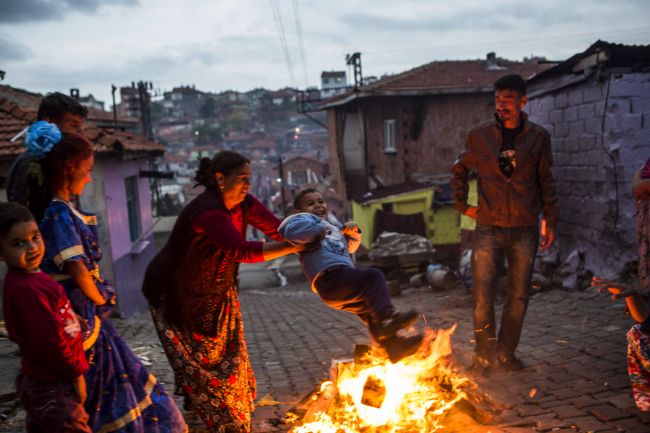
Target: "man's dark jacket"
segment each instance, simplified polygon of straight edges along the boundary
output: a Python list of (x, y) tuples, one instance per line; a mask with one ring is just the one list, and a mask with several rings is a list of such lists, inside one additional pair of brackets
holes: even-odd
[(479, 202), (477, 223), (501, 227), (522, 227), (537, 226), (539, 213), (542, 212), (549, 226), (554, 228), (558, 219), (557, 197), (554, 180), (551, 173), (552, 155), (549, 132), (541, 126), (529, 121), (527, 115), (522, 112), (524, 125), (522, 131), (515, 139), (516, 166), (510, 178), (506, 177), (499, 168), (499, 155), (502, 143), (502, 124), (496, 119), (482, 123), (471, 129), (466, 140), (466, 148), (453, 165), (452, 190), (455, 206), (459, 212), (465, 213), (468, 207), (467, 203), (469, 174), (474, 169), (477, 175)]

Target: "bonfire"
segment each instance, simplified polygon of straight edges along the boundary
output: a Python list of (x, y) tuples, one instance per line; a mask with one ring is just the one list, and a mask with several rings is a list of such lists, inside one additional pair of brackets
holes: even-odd
[(451, 356), (451, 336), (455, 329), (455, 325), (451, 329), (434, 331), (427, 328), (423, 345), (419, 352), (394, 364), (388, 361), (384, 353), (379, 348), (373, 348), (362, 355), (356, 355), (354, 361), (338, 362), (333, 366), (332, 380), (323, 383), (318, 390), (307, 398), (301, 412), (300, 408), (287, 415), (299, 424), (291, 429), (289, 433), (384, 433), (435, 432), (440, 430), (447, 415), (454, 408), (459, 408), (475, 418), (485, 420), (490, 414), (479, 407), (490, 399), (477, 391), (476, 386), (469, 378), (461, 374), (454, 368)]

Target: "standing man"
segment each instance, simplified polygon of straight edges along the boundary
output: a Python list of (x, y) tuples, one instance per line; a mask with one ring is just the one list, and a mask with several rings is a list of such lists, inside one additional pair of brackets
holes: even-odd
[[(455, 205), (460, 212), (476, 220), (477, 224), (473, 239), (472, 268), (473, 317), (476, 346), (472, 370), (485, 375), (494, 364), (507, 371), (522, 370), (525, 364), (514, 355), (519, 341), (528, 303), (533, 265), (539, 241), (540, 250), (549, 248), (553, 242), (558, 213), (555, 185), (551, 172), (552, 158), (549, 132), (542, 127), (529, 121), (527, 114), (521, 111), (527, 103), (525, 80), (519, 75), (508, 75), (497, 80), (494, 87), (496, 112), (495, 119), (478, 125), (471, 129), (466, 140), (466, 149), (454, 164), (452, 186)], [(508, 289), (497, 339), (494, 308), (495, 284), (498, 262), (505, 256), (508, 269)], [(476, 170), (478, 186), (478, 206), (467, 206), (468, 176), (471, 170)], [(543, 212), (541, 241), (539, 233), (539, 213)]]

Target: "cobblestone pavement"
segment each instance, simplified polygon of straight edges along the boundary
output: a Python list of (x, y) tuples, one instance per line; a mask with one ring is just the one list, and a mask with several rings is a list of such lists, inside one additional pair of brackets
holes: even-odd
[[(606, 295), (589, 292), (571, 292), (552, 291), (536, 294), (531, 300), (518, 353), (528, 367), (517, 373), (495, 373), (487, 377), (475, 378), (481, 389), (509, 407), (493, 424), (485, 427), (469, 421), (463, 427), (447, 431), (506, 433), (518, 433), (540, 431), (569, 432), (610, 432), (649, 433), (650, 424), (642, 419), (634, 407), (626, 371), (626, 333), (632, 322), (623, 315), (623, 303), (610, 301)], [(327, 377), (332, 359), (351, 357), (355, 343), (368, 343), (366, 330), (353, 315), (329, 309), (309, 289), (304, 281), (277, 288), (272, 273), (260, 265), (243, 267), (240, 295), (245, 321), (247, 341), (258, 384), (258, 400), (266, 396), (280, 404), (258, 407), (253, 415), (254, 433), (284, 432), (289, 428), (277, 422), (286, 411)], [(472, 354), (471, 298), (464, 290), (436, 293), (427, 288), (410, 288), (394, 299), (399, 308), (414, 307), (424, 312), (418, 326), (448, 327), (455, 323), (459, 325), (452, 339), (455, 356), (461, 365), (470, 365)], [(172, 375), (147, 314), (140, 314), (125, 320), (115, 319), (116, 324), (137, 353), (151, 362), (150, 370), (172, 391)], [(18, 364), (14, 345), (3, 339), (0, 343), (0, 396), (12, 391), (12, 379)], [(12, 409), (11, 402), (0, 403), (0, 411), (8, 415), (8, 420), (0, 422), (0, 432), (21, 432), (24, 414), (19, 410)], [(192, 432), (202, 432), (200, 420), (186, 413)], [(288, 267), (289, 281), (297, 281), (299, 272), (294, 263)]]

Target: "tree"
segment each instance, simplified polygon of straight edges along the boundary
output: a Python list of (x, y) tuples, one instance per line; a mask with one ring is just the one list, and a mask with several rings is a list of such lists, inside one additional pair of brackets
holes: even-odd
[(245, 131), (250, 122), (250, 118), (248, 114), (240, 110), (235, 110), (227, 116), (224, 122), (224, 126), (228, 129), (233, 129), (239, 132)]

